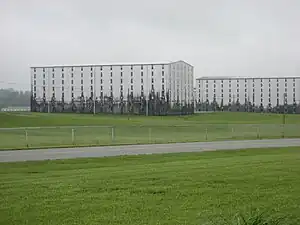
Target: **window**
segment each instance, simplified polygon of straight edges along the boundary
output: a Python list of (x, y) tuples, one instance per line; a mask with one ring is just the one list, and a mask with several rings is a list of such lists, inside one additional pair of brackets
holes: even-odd
[(81, 80), (81, 84), (83, 84), (83, 80)]
[(64, 85), (64, 80), (62, 80), (62, 85)]
[(103, 73), (101, 71), (100, 76), (101, 77), (103, 77)]
[(111, 78), (113, 75), (112, 71), (110, 74)]
[(144, 88), (143, 85), (141, 85), (141, 89), (143, 92)]
[(111, 78), (110, 81), (111, 85), (113, 82), (113, 80)]
[(71, 96), (73, 99), (74, 97), (74, 93), (72, 91)]
[(64, 73), (62, 73), (62, 78), (64, 78)]
[(152, 78), (152, 83), (154, 83), (154, 78)]
[(91, 79), (91, 84), (93, 84), (93, 79)]
[(62, 72), (64, 72), (64, 68), (62, 68)]
[(164, 65), (162, 65), (162, 69), (164, 69)]
[(45, 74), (43, 74), (43, 79), (45, 79)]
[(101, 86), (100, 89), (103, 90), (103, 86)]
[(123, 79), (120, 79), (120, 83), (123, 84)]
[(141, 70), (143, 70), (143, 65), (141, 65)]
[(54, 85), (55, 84), (55, 80), (52, 80), (52, 84)]
[(43, 80), (43, 85), (45, 85), (45, 80)]
[(110, 70), (112, 71), (112, 66), (110, 66)]
[(141, 83), (143, 83), (143, 78), (141, 78)]
[(154, 72), (152, 70), (151, 74), (152, 78), (154, 76)]
[(53, 93), (55, 90), (55, 88), (53, 86), (52, 89)]
[(164, 76), (164, 71), (162, 71), (162, 76)]
[(71, 84), (73, 85), (74, 81), (75, 80), (71, 80)]
[(123, 72), (121, 72), (120, 76), (123, 77)]
[(164, 83), (164, 78), (162, 78), (162, 83)]
[(34, 74), (34, 79), (36, 79), (36, 74)]
[(100, 81), (101, 85), (103, 82), (102, 78)]
[(81, 73), (81, 78), (83, 78), (83, 73)]
[(162, 90), (164, 90), (164, 85), (162, 85)]
[(83, 71), (83, 67), (81, 67), (81, 71)]
[(71, 89), (71, 91), (74, 91), (74, 86), (72, 86)]
[(102, 69), (102, 65), (100, 68), (101, 72), (103, 68)]
[(131, 64), (131, 70), (133, 70), (133, 66)]
[(131, 84), (133, 84), (133, 79), (131, 77)]
[(151, 65), (151, 69), (153, 70), (153, 65)]
[(93, 73), (91, 73), (91, 77), (93, 77)]
[(45, 68), (43, 68), (43, 72), (45, 72)]
[(91, 91), (93, 91), (93, 86), (90, 86)]
[(53, 79), (55, 76), (53, 72), (52, 77)]
[(34, 92), (36, 92), (36, 86), (34, 86)]
[(131, 78), (133, 76), (133, 72), (131, 72)]
[(62, 91), (64, 91), (64, 87), (62, 87)]
[(123, 68), (124, 67), (120, 66), (120, 69), (123, 70)]
[(143, 77), (143, 72), (141, 72), (141, 77)]
[(123, 90), (123, 86), (121, 84), (120, 89), (122, 92)]
[(133, 90), (133, 85), (131, 85), (131, 90)]

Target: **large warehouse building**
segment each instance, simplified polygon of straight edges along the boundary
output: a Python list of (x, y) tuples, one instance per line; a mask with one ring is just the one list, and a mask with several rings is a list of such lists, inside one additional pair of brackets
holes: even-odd
[(46, 104), (49, 112), (54, 106), (53, 102), (68, 103), (90, 99), (94, 102), (102, 102), (108, 99), (112, 101), (112, 104), (119, 104), (123, 102), (127, 102), (135, 98), (143, 98), (147, 100), (154, 97), (166, 100), (166, 97), (173, 105), (175, 101), (184, 104), (192, 104), (194, 99), (193, 92), (193, 66), (183, 61), (179, 61), (168, 63), (160, 63), (104, 65), (79, 65), (31, 67), (32, 100), (35, 104), (32, 104), (32, 111), (45, 111), (44, 107)]
[(300, 77), (266, 77), (262, 78), (252, 77), (204, 77), (196, 79), (196, 101), (200, 104), (209, 104), (216, 103), (219, 107), (237, 104), (240, 105), (245, 105), (253, 107), (260, 107), (265, 109), (272, 108), (284, 105), (295, 105), (300, 103)]

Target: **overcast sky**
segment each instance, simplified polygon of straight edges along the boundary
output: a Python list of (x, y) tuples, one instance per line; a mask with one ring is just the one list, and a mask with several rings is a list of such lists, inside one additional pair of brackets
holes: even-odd
[(127, 62), (156, 62), (163, 61), (184, 60), (195, 66), (195, 77), (208, 76), (285, 76), (300, 75), (300, 0), (187, 0), (183, 1), (171, 0), (112, 0), (108, 1), (98, 0), (0, 0), (0, 88), (9, 87), (29, 89), (29, 66), (60, 64), (93, 64)]

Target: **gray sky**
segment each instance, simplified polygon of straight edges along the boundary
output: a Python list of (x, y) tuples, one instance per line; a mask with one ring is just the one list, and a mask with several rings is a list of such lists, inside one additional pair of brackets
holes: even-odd
[(195, 66), (195, 77), (206, 76), (287, 76), (300, 75), (300, 0), (187, 0), (183, 1), (169, 0), (125, 0), (112, 0), (108, 1), (100, 0), (0, 0), (0, 88), (9, 87), (29, 89), (29, 67), (37, 65), (68, 64), (91, 64), (129, 62), (150, 62), (184, 60)]

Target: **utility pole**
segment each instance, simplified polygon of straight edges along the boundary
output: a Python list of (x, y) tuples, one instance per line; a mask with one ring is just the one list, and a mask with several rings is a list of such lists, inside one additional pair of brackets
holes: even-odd
[(93, 72), (93, 84), (94, 82), (93, 87), (93, 113), (95, 116), (96, 112), (96, 68), (94, 65)]

